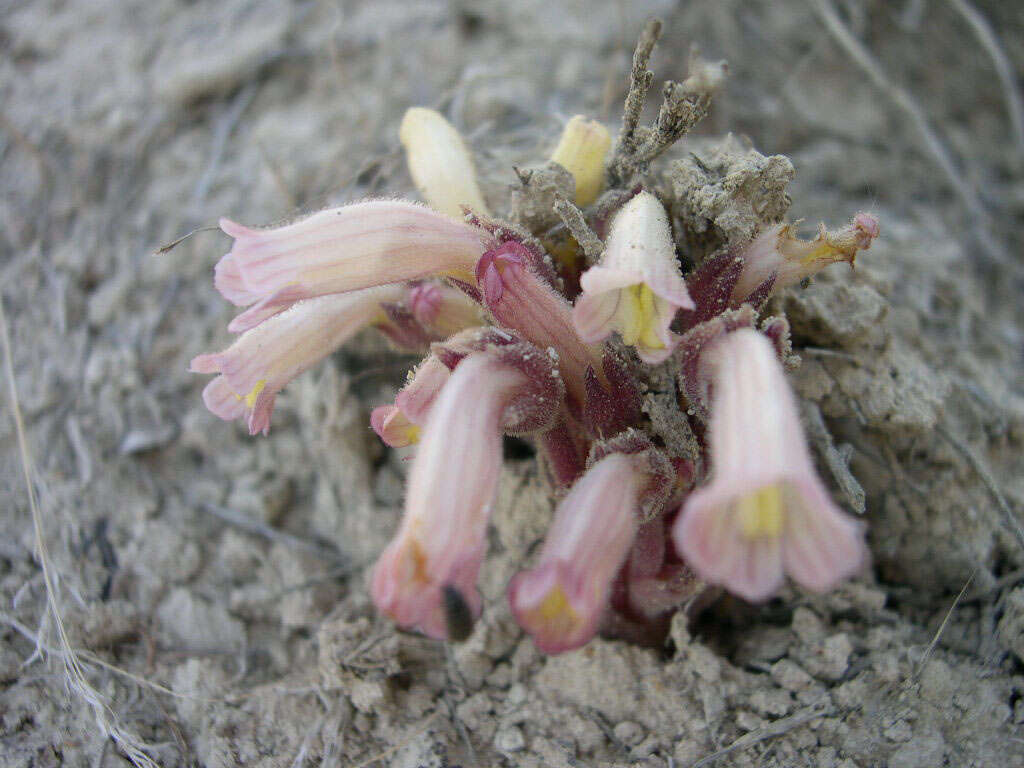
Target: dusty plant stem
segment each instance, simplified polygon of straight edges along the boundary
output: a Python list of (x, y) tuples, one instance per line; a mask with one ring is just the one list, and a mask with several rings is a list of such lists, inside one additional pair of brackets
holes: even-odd
[(630, 85), (624, 108), (621, 133), (618, 142), (620, 148), (631, 146), (638, 125), (645, 100), (652, 83), (654, 73), (646, 69), (652, 52), (660, 36), (662, 27), (661, 22), (655, 19), (648, 22), (642, 32), (634, 52), (630, 77)]
[(575, 204), (564, 198), (560, 198), (555, 202), (554, 211), (558, 214), (569, 231), (582, 249), (589, 264), (594, 264), (598, 262), (604, 248), (603, 244), (587, 223), (581, 211)]

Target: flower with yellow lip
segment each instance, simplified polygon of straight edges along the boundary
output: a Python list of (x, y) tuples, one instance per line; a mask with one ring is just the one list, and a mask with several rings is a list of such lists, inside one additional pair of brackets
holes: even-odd
[(592, 465), (577, 481), (558, 506), (536, 566), (515, 576), (509, 586), (509, 601), (519, 624), (531, 635), (537, 647), (545, 653), (558, 653), (584, 645), (598, 630), (609, 602), (613, 584), (632, 549), (641, 523), (661, 515), (674, 477), (669, 460), (641, 433), (630, 429), (595, 447), (591, 454)]
[(244, 333), (224, 352), (197, 356), (191, 363), (190, 370), (199, 373), (220, 373), (204, 390), (203, 397), (209, 411), (226, 420), (245, 417), (251, 434), (267, 433), (277, 393), (291, 380), (332, 353), (359, 331), (382, 318), (381, 302), (401, 300), (406, 291), (405, 286), (393, 285), (301, 301)]
[(808, 242), (795, 237), (793, 224), (781, 224), (771, 227), (737, 252), (743, 266), (730, 296), (730, 306), (737, 306), (748, 300), (758, 305), (770, 296), (815, 274), (833, 263), (846, 262), (853, 266), (858, 250), (867, 250), (879, 235), (879, 223), (871, 214), (860, 212), (844, 227), (830, 231), (821, 223), (817, 236)]
[(678, 310), (694, 308), (678, 263), (665, 209), (655, 196), (642, 191), (626, 204), (613, 220), (600, 264), (590, 268), (581, 277), (580, 283), (583, 290), (573, 309), (573, 322), (580, 337), (587, 342), (597, 342), (617, 330), (627, 345), (634, 346), (642, 360), (648, 363), (660, 363), (671, 354), (679, 338), (669, 330)]
[(485, 551), (488, 522), (502, 464), (502, 432), (521, 432), (547, 429), (557, 413), (563, 390), (552, 359), (534, 347), (522, 342), (503, 345), (488, 345), (461, 358), (433, 401), (410, 473), (402, 526), (373, 569), (371, 592), (377, 608), (400, 624), (439, 639), (464, 634), (466, 626), (451, 627), (448, 608), (455, 604), (468, 622), (479, 615), (482, 601), (475, 583)]
[(640, 498), (644, 483), (643, 473), (638, 471), (636, 458), (615, 452), (598, 461), (575, 484), (559, 505), (536, 567), (516, 575), (509, 586), (509, 600), (517, 621), (531, 636), (539, 649), (547, 653), (556, 653), (582, 646), (594, 636), (608, 601), (613, 580), (630, 551), (640, 520)]
[(677, 550), (704, 580), (721, 585), (749, 601), (765, 600), (778, 590), (786, 573), (801, 585), (814, 591), (823, 591), (856, 572), (868, 558), (861, 525), (838, 511), (816, 474), (800, 426), (795, 402), (771, 342), (753, 329), (740, 329), (726, 335), (709, 350), (709, 364), (713, 367), (712, 406), (708, 434), (711, 462), (711, 481), (690, 495), (674, 525), (673, 536)]
[(393, 404), (379, 406), (371, 412), (371, 427), (386, 444), (392, 447), (404, 447), (418, 442), (433, 404), (444, 385), (450, 377), (450, 369), (431, 353), (410, 376), (407, 383), (397, 396)]

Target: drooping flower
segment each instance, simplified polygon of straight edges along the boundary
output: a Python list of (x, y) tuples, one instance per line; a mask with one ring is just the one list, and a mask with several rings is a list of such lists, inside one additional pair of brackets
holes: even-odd
[(252, 229), (223, 218), (219, 224), (224, 232), (236, 239), (231, 250), (215, 267), (215, 285), (225, 298), (240, 306), (253, 305), (233, 320), (228, 330), (243, 331), (302, 299), (438, 275), (471, 281), (477, 260), (485, 250), (485, 233), (470, 225), (411, 202), (377, 200), (324, 210), (285, 226), (273, 229)]
[(637, 454), (611, 452), (599, 459), (582, 475), (559, 505), (536, 566), (515, 576), (509, 586), (510, 604), (518, 622), (533, 638), (538, 648), (547, 653), (557, 653), (581, 646), (593, 637), (608, 606), (612, 582), (630, 552), (639, 526), (648, 515), (652, 488), (661, 500), (668, 471), (668, 461), (652, 447)]
[(320, 297), (299, 302), (242, 334), (228, 349), (218, 353), (199, 355), (191, 361), (190, 371), (200, 373), (220, 373), (218, 377), (209, 383), (203, 393), (204, 401), (210, 411), (224, 420), (246, 417), (250, 434), (267, 433), (277, 393), (291, 380), (332, 353), (360, 330), (382, 318), (382, 302), (399, 300), (405, 291), (404, 286), (383, 286), (350, 293)]
[(384, 442), (391, 447), (403, 447), (418, 442), (422, 429), (425, 425), (431, 408), (442, 388), (451, 376), (450, 369), (434, 355), (429, 355), (410, 376), (407, 384), (396, 397), (394, 404), (379, 406), (371, 412), (371, 426)]
[(575, 115), (566, 125), (558, 143), (550, 158), (570, 172), (575, 180), (575, 203), (581, 207), (587, 207), (596, 200), (605, 185), (605, 166), (606, 156), (611, 146), (611, 135), (600, 122), (588, 120), (583, 115)]
[(463, 139), (456, 129), (436, 110), (414, 106), (406, 111), (399, 132), (411, 176), (423, 199), (435, 209), (452, 217), (461, 218), (463, 206), (483, 215), (489, 214), (479, 188), (471, 155)]
[(563, 390), (557, 372), (544, 352), (520, 342), (471, 353), (461, 358), (433, 405), (409, 477), (404, 517), (398, 534), (383, 552), (374, 569), (371, 590), (376, 606), (400, 624), (437, 638), (463, 634), (460, 628), (453, 632), (448, 620), (454, 606), (460, 616), (478, 617), (482, 601), (475, 585), (486, 544), (486, 530), (502, 461), (502, 432), (545, 427), (558, 414)]
[(660, 363), (671, 354), (678, 339), (669, 329), (679, 309), (690, 309), (694, 307), (680, 270), (666, 212), (656, 196), (642, 191), (622, 207), (613, 220), (600, 264), (587, 270), (580, 279), (583, 291), (573, 308), (573, 322), (582, 339), (588, 342), (600, 341), (617, 330), (625, 343), (636, 347), (641, 359), (649, 363)]
[(845, 261), (853, 265), (857, 251), (868, 249), (879, 234), (878, 220), (873, 216), (863, 212), (855, 215), (850, 224), (838, 230), (829, 231), (820, 223), (817, 238), (808, 242), (795, 237), (793, 225), (783, 224), (772, 227), (754, 239), (736, 254), (743, 264), (731, 293), (730, 306), (736, 306), (745, 301), (750, 301), (756, 308), (768, 298), (785, 288), (815, 274), (831, 264)]
[(714, 367), (709, 437), (711, 460), (711, 481), (688, 497), (672, 531), (676, 548), (704, 580), (724, 587), (753, 602), (769, 598), (782, 584), (784, 572), (809, 590), (822, 591), (856, 572), (867, 559), (861, 524), (839, 512), (816, 474), (800, 426), (795, 401), (771, 343), (753, 329), (739, 329), (724, 336), (708, 353), (708, 363)]

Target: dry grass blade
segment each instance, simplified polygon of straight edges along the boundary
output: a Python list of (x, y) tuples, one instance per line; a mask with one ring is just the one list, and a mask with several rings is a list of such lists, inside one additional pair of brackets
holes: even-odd
[(1012, 532), (1024, 550), (1024, 527), (1009, 505), (988, 468), (969, 446), (955, 437), (944, 428), (940, 426), (936, 431), (946, 440), (966, 459), (996, 502), (1007, 526)]
[(915, 678), (919, 677), (932, 653), (937, 645), (951, 618), (959, 604), (964, 597), (977, 572), (977, 567), (970, 575), (950, 607), (923, 655), (914, 674)]
[(818, 701), (804, 708), (790, 716), (774, 721), (763, 727), (742, 736), (729, 745), (708, 755), (689, 765), (688, 768), (699, 768), (712, 764), (721, 758), (736, 751), (747, 749), (762, 741), (782, 735), (814, 719), (827, 716), (835, 712), (835, 707), (830, 704), (822, 706), (822, 702)]
[(161, 246), (154, 251), (154, 255), (162, 255), (167, 253), (183, 242), (199, 232), (214, 231), (219, 231), (219, 227), (210, 225), (211, 226), (203, 226), (196, 228), (172, 241)]
[(949, 185), (960, 199), (972, 220), (975, 237), (993, 263), (1008, 264), (1004, 250), (998, 247), (989, 233), (989, 217), (976, 191), (966, 182), (922, 110), (905, 90), (890, 80), (882, 68), (868, 50), (847, 28), (836, 12), (830, 0), (808, 0), (833, 38), (880, 91), (901, 111), (908, 117), (928, 153), (946, 178)]
[(1002, 48), (994, 31), (983, 15), (966, 0), (947, 0), (950, 4), (966, 21), (991, 59), (999, 77), (1020, 156), (1024, 161), (1024, 105), (1012, 65)]
[[(34, 472), (18, 398), (13, 363), (13, 356), (3, 303), (0, 298), (0, 335), (2, 339), (11, 412), (14, 418), (18, 445), (33, 524), (36, 548), (47, 596), (47, 608), (57, 630), (61, 659), (67, 684), (70, 690), (88, 703), (100, 731), (114, 740), (132, 763), (140, 768), (157, 768), (157, 764), (143, 751), (144, 746), (139, 739), (126, 731), (119, 725), (117, 717), (103, 697), (87, 680), (82, 662), (72, 647), (62, 620), (57, 593), (56, 577), (52, 571), (44, 539), (41, 514), (33, 479)], [(37, 635), (37, 653), (42, 656), (46, 651), (43, 638)]]

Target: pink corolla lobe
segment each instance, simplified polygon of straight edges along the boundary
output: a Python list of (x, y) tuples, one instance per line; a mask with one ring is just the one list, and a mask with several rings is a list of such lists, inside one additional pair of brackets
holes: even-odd
[[(486, 529), (502, 462), (502, 433), (507, 430), (544, 429), (558, 415), (563, 390), (557, 371), (548, 355), (519, 340), (512, 343), (473, 351), (460, 358), (432, 406), (409, 477), (404, 518), (395, 539), (386, 547), (373, 571), (371, 593), (378, 608), (402, 626), (417, 629), (432, 637), (441, 638), (464, 634), (448, 627), (449, 609), (455, 602), (473, 618), (480, 614), (481, 600), (475, 584), (486, 545)], [(547, 362), (542, 376), (535, 374)]]
[(236, 239), (231, 250), (215, 267), (215, 286), (232, 304), (251, 307), (233, 320), (232, 330), (245, 330), (301, 299), (438, 275), (449, 275), (464, 280), (470, 280), (477, 260), (484, 251), (484, 231), (418, 204), (404, 201), (374, 200), (324, 210), (284, 226), (271, 229), (252, 229), (223, 218), (220, 223), (222, 230)]
[(861, 524), (838, 511), (815, 471), (805, 443), (794, 400), (771, 342), (752, 328), (740, 328), (719, 339), (710, 352), (714, 368), (709, 438), (711, 461), (711, 480), (688, 497), (672, 531), (676, 548), (703, 579), (722, 586), (750, 601), (766, 600), (780, 588), (785, 572), (805, 588), (821, 592), (860, 570), (868, 558)]

